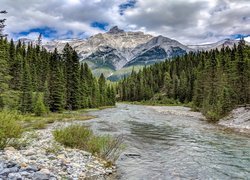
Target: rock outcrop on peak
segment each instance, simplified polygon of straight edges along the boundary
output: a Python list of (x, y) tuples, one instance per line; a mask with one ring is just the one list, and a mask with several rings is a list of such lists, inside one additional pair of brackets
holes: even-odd
[(118, 26), (115, 26), (113, 27), (107, 32), (111, 34), (124, 33), (124, 30), (118, 28)]

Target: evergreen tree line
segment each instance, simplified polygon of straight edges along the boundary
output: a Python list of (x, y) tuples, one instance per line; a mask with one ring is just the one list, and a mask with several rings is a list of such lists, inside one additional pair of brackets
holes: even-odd
[(76, 110), (82, 108), (93, 108), (103, 106), (115, 105), (115, 89), (111, 84), (107, 82), (103, 74), (99, 78), (95, 78), (92, 73), (87, 64), (82, 64), (79, 62), (79, 58), (75, 50), (68, 44), (64, 47), (62, 54), (59, 54), (56, 49), (52, 52), (48, 52), (46, 49), (39, 46), (30, 44), (26, 45), (19, 41), (15, 44), (12, 39), (9, 43), (7, 39), (2, 37), (0, 40), (0, 108), (17, 109), (24, 113), (29, 113), (36, 112), (39, 114), (44, 111), (49, 110), (53, 112), (61, 111), (65, 109), (72, 110)]
[(119, 100), (124, 101), (133, 101), (154, 100), (156, 96), (160, 94), (159, 99), (165, 98), (183, 103), (191, 103), (194, 108), (200, 110), (208, 118), (212, 120), (217, 120), (225, 115), (237, 105), (248, 104), (250, 103), (250, 47), (246, 45), (244, 40), (242, 39), (238, 45), (234, 45), (233, 48), (223, 47), (220, 51), (216, 49), (214, 50), (194, 53), (193, 51), (181, 57), (177, 57), (173, 59), (144, 68), (137, 73), (133, 71), (131, 75), (125, 78), (118, 83)]

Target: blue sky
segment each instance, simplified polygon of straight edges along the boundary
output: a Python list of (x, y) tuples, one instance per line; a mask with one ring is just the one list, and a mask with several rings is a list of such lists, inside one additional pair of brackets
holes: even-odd
[(40, 27), (36, 28), (28, 29), (26, 31), (22, 31), (17, 33), (16, 36), (18, 37), (22, 36), (26, 36), (30, 34), (31, 33), (40, 33), (46, 38), (52, 38), (56, 36), (57, 31), (55, 29), (48, 27)]
[(128, 0), (128, 1), (123, 3), (119, 5), (119, 11), (120, 15), (124, 15), (124, 12), (129, 8), (133, 8), (135, 6), (136, 2), (136, 0)]
[(4, 15), (7, 20), (5, 32), (11, 37), (15, 39), (24, 37), (34, 39), (36, 39), (41, 32), (45, 40), (72, 38), (87, 38), (95, 34), (107, 32), (111, 27), (116, 25), (120, 28), (126, 31), (140, 31), (154, 35), (163, 35), (167, 37), (175, 39), (185, 44), (197, 44), (213, 42), (228, 38), (234, 38), (245, 37), (250, 40), (249, 34), (250, 30), (250, 0), (153, 0), (61, 0), (52, 0), (48, 1), (40, 0), (0, 0), (1, 8), (8, 11), (8, 14)]
[(99, 22), (95, 21), (91, 23), (91, 26), (95, 28), (97, 28), (101, 30), (106, 30), (109, 24), (106, 22)]

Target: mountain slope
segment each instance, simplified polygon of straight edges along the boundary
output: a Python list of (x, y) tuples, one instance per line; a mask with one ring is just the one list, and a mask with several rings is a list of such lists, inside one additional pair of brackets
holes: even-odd
[(134, 58), (125, 65), (128, 66), (135, 65), (139, 64), (142, 65), (146, 65), (153, 64), (159, 61), (185, 54), (192, 50), (192, 49), (182, 44), (175, 40), (166, 37), (160, 36), (158, 36), (151, 39), (151, 40), (144, 44), (142, 44), (133, 49), (132, 54), (134, 54)]
[(92, 62), (90, 63), (93, 68), (99, 68), (108, 67), (114, 70), (120, 69), (129, 61), (133, 58), (133, 54), (131, 52), (137, 45), (144, 44), (154, 37), (151, 35), (145, 34), (142, 32), (125, 32), (117, 27), (115, 25), (109, 32), (101, 34), (101, 33), (90, 37), (89, 39), (85, 40), (61, 41), (57, 41), (49, 42), (44, 46), (51, 50), (56, 47), (60, 51), (62, 50), (66, 43), (69, 43), (78, 53), (82, 61)]
[(47, 49), (52, 50), (56, 48), (61, 52), (66, 43), (69, 43), (78, 53), (81, 59), (81, 61), (86, 62), (90, 65), (92, 69), (103, 69), (119, 70), (126, 67), (137, 65), (146, 65), (151, 64), (173, 57), (184, 54), (192, 50), (192, 49), (178, 42), (178, 41), (161, 36), (153, 37), (152, 35), (146, 34), (142, 32), (126, 32), (122, 30), (115, 26), (106, 33), (100, 33), (89, 38), (85, 40), (72, 40), (56, 41), (48, 42), (45, 46)]
[[(223, 46), (226, 47), (233, 48), (234, 44), (238, 46), (239, 40), (233, 39), (225, 39), (214, 43), (209, 44), (197, 45), (188, 45), (188, 47), (193, 49), (197, 51), (197, 50), (202, 51), (208, 51), (214, 49), (218, 48), (216, 49), (220, 50)], [(250, 45), (250, 43), (246, 41), (246, 44)]]
[[(191, 51), (205, 51), (217, 48), (220, 49), (225, 46), (233, 47), (234, 44), (238, 44), (239, 40), (226, 39), (215, 43), (200, 45), (184, 45), (177, 41), (163, 36), (159, 36), (155, 37), (149, 34), (145, 34), (142, 32), (126, 32), (115, 26), (105, 33), (100, 33), (92, 36), (87, 39), (79, 39), (57, 40), (51, 41), (44, 44), (44, 47), (51, 51), (56, 47), (60, 53), (62, 51), (67, 42), (76, 50), (82, 62), (87, 62), (92, 69), (95, 75), (99, 76), (103, 72), (106, 77), (110, 77), (110, 79), (118, 79), (131, 72), (132, 67), (136, 66), (141, 67), (159, 62), (172, 57), (181, 56)], [(29, 42), (26, 38), (24, 42)]]

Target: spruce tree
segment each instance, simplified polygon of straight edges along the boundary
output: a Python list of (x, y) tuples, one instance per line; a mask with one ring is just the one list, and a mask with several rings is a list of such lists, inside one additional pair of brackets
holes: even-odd
[(8, 49), (7, 42), (2, 38), (0, 38), (0, 108), (3, 108), (4, 106), (4, 95), (9, 89), (9, 81), (11, 77), (10, 77), (8, 72), (9, 68), (8, 63)]
[(64, 107), (64, 89), (63, 72), (61, 68), (60, 67), (60, 58), (58, 52), (57, 54), (57, 49), (55, 49), (50, 61), (51, 66), (50, 70), (49, 89), (49, 103), (50, 109), (53, 113), (54, 112), (62, 111)]
[(80, 76), (79, 59), (77, 53), (68, 45), (70, 44), (66, 44), (63, 51), (63, 57), (65, 62), (66, 76), (66, 108), (70, 110), (74, 110), (79, 108), (80, 106), (80, 101), (79, 103), (80, 97)]
[(102, 73), (99, 78), (98, 80), (99, 90), (101, 96), (100, 97), (100, 102), (99, 102), (101, 106), (103, 106), (107, 104), (107, 99), (106, 84), (106, 80), (103, 74), (104, 73)]
[(22, 82), (21, 89), (20, 106), (20, 111), (23, 113), (29, 113), (33, 112), (33, 108), (32, 93), (32, 85), (30, 73), (30, 68), (27, 62), (25, 61), (23, 65)]
[(81, 108), (86, 108), (90, 107), (88, 105), (88, 98), (89, 94), (88, 89), (86, 77), (84, 66), (84, 64), (81, 64), (80, 73), (80, 104)]

